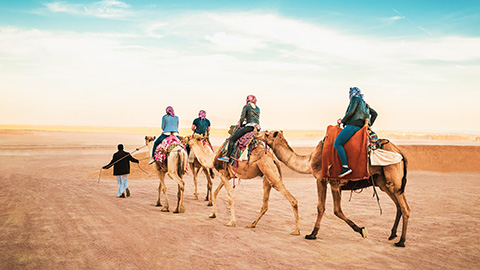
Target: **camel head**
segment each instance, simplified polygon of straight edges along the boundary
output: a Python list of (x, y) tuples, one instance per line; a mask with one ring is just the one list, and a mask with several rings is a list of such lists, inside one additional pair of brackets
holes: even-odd
[(256, 139), (261, 140), (267, 142), (265, 143), (271, 147), (272, 147), (274, 142), (277, 138), (283, 137), (283, 131), (279, 131), (273, 130), (275, 131), (271, 131), (265, 130), (267, 131), (262, 131), (258, 132), (255, 136)]
[(145, 141), (146, 145), (147, 145), (152, 142), (155, 141), (156, 137), (157, 136), (145, 136)]
[(192, 136), (187, 136), (185, 137), (186, 142), (185, 143), (189, 145), (191, 147), (198, 141), (202, 141), (206, 139), (207, 138), (203, 135), (195, 134), (190, 135)]
[(180, 140), (184, 146), (188, 145), (189, 140), (189, 136), (179, 136)]

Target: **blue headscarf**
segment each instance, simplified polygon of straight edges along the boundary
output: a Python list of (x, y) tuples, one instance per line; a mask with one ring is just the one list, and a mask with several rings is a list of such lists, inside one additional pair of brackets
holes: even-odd
[(352, 97), (358, 97), (364, 101), (365, 103), (363, 96), (363, 94), (362, 94), (360, 89), (357, 87), (351, 87), (349, 93), (349, 95), (350, 101)]

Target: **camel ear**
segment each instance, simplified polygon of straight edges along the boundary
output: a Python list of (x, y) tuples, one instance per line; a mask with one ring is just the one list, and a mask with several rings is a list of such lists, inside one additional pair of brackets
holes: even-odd
[(147, 140), (147, 136), (145, 136), (145, 140)]
[(283, 130), (280, 130), (280, 132), (283, 136)]
[(274, 138), (276, 138), (278, 134), (278, 131), (275, 131), (273, 135)]

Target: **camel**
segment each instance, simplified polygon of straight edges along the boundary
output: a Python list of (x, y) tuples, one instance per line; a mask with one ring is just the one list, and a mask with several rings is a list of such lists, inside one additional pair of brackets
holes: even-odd
[[(178, 184), (177, 199), (177, 204), (176, 208), (173, 213), (185, 213), (185, 208), (183, 204), (184, 194), (184, 184), (183, 177), (186, 172), (185, 169), (185, 163), (188, 162), (188, 157), (186, 152), (182, 147), (178, 146), (170, 150), (170, 151), (167, 155), (167, 161), (166, 159), (167, 166), (166, 168), (161, 164), (157, 161), (155, 161), (155, 166), (157, 175), (160, 180), (158, 190), (158, 199), (155, 206), (159, 207), (162, 206), (161, 201), (161, 193), (163, 192), (165, 199), (165, 207), (160, 211), (165, 212), (169, 212), (169, 205), (167, 195), (167, 188), (165, 184), (165, 176), (168, 175), (172, 179)], [(145, 136), (145, 142), (149, 149), (149, 153), (151, 153), (155, 136)]]
[[(191, 161), (189, 158), (189, 165), (193, 175), (194, 184), (195, 188), (194, 195), (196, 200), (198, 200), (199, 195), (197, 186), (198, 182), (198, 175), (202, 170), (205, 175), (207, 180), (207, 194), (204, 201), (208, 201), (208, 206), (212, 206), (213, 205), (212, 200), (212, 190), (213, 184), (212, 179), (214, 178), (214, 174), (213, 169), (204, 167), (195, 156)], [(207, 146), (205, 151), (213, 153), (213, 150), (208, 146)], [(187, 143), (185, 140), (186, 137), (181, 137), (182, 142)]]
[[(315, 225), (311, 234), (305, 236), (306, 239), (316, 239), (319, 229), (321, 220), (325, 210), (325, 205), (327, 184), (330, 183), (331, 190), (333, 197), (335, 215), (346, 222), (354, 231), (359, 232), (365, 239), (366, 235), (366, 230), (364, 227), (360, 228), (343, 213), (341, 206), (341, 187), (349, 181), (326, 180), (322, 178), (321, 168), (322, 164), (323, 141), (320, 142), (312, 153), (308, 155), (299, 155), (292, 150), (284, 136), (282, 131), (260, 131), (255, 138), (265, 141), (266, 144), (271, 147), (276, 157), (288, 167), (297, 172), (304, 174), (312, 174), (316, 178), (318, 198), (317, 217)], [(388, 239), (392, 240), (397, 237), (397, 230), (400, 218), (403, 217), (403, 223), (402, 234), (399, 241), (394, 245), (400, 247), (405, 246), (407, 228), (410, 211), (410, 207), (407, 202), (404, 191), (406, 183), (407, 163), (406, 156), (391, 142), (384, 145), (384, 150), (400, 153), (404, 157), (402, 162), (396, 164), (385, 166), (369, 166), (370, 173), (372, 176), (375, 184), (390, 197), (395, 204), (397, 209), (395, 221)]]
[(272, 187), (278, 191), (288, 200), (292, 207), (295, 219), (295, 228), (291, 235), (299, 235), (300, 233), (298, 210), (298, 201), (286, 188), (282, 179), (280, 167), (278, 162), (274, 156), (269, 150), (267, 153), (263, 147), (258, 147), (254, 149), (250, 155), (249, 161), (238, 161), (237, 169), (226, 162), (216, 160), (221, 154), (221, 148), (215, 153), (207, 153), (202, 143), (203, 137), (195, 134), (189, 137), (189, 146), (203, 166), (209, 168), (215, 168), (219, 173), (221, 180), (213, 195), (213, 209), (210, 218), (216, 218), (216, 207), (218, 194), (224, 185), (228, 198), (228, 202), (230, 206), (231, 217), (226, 226), (236, 226), (235, 210), (234, 205), (233, 190), (229, 180), (235, 177), (243, 179), (251, 179), (259, 176), (263, 176), (263, 190), (264, 188), (263, 202), (259, 216), (246, 228), (255, 228), (262, 216), (267, 212), (270, 192)]

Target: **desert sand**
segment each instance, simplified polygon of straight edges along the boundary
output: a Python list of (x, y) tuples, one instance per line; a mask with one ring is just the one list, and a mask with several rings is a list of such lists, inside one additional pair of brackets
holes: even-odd
[[(211, 209), (203, 199), (206, 194), (206, 181), (202, 174), (199, 181), (200, 200), (194, 200), (192, 175), (184, 177), (186, 185), (185, 202), (186, 212), (181, 214), (164, 213), (156, 206), (158, 181), (152, 167), (148, 167), (145, 148), (135, 152), (134, 157), (142, 159), (140, 165), (133, 164), (128, 183), (133, 196), (122, 199), (116, 197), (117, 185), (111, 169), (102, 171), (101, 167), (109, 162), (119, 143), (124, 143), (126, 151), (132, 152), (144, 144), (144, 134), (0, 130), (0, 269), (480, 269), (480, 245), (477, 237), (480, 233), (480, 145), (409, 144), (405, 141), (400, 145), (410, 160), (406, 196), (412, 209), (405, 248), (393, 247), (394, 241), (387, 241), (395, 215), (394, 205), (386, 194), (379, 192), (382, 216), (371, 188), (359, 193), (344, 192), (342, 198), (343, 210), (348, 217), (368, 230), (368, 237), (364, 239), (333, 214), (331, 194), (327, 195), (327, 211), (323, 218), (317, 241), (303, 238), (312, 231), (316, 215), (317, 196), (315, 180), (311, 176), (298, 174), (283, 166), (282, 170), (285, 185), (298, 200), (301, 231), (300, 237), (288, 234), (294, 229), (294, 218), (289, 204), (278, 191), (272, 190), (268, 211), (255, 229), (244, 228), (257, 217), (262, 201), (262, 179), (258, 178), (238, 182), (234, 193), (237, 218), (237, 227), (223, 226), (230, 219), (225, 189), (220, 192), (216, 219), (208, 219)], [(166, 179), (170, 204), (175, 204), (177, 188), (172, 180)], [(293, 148), (303, 154), (313, 150), (313, 145)], [(218, 175), (214, 180), (214, 188), (219, 182)], [(220, 142), (225, 138), (217, 138), (214, 142)]]

